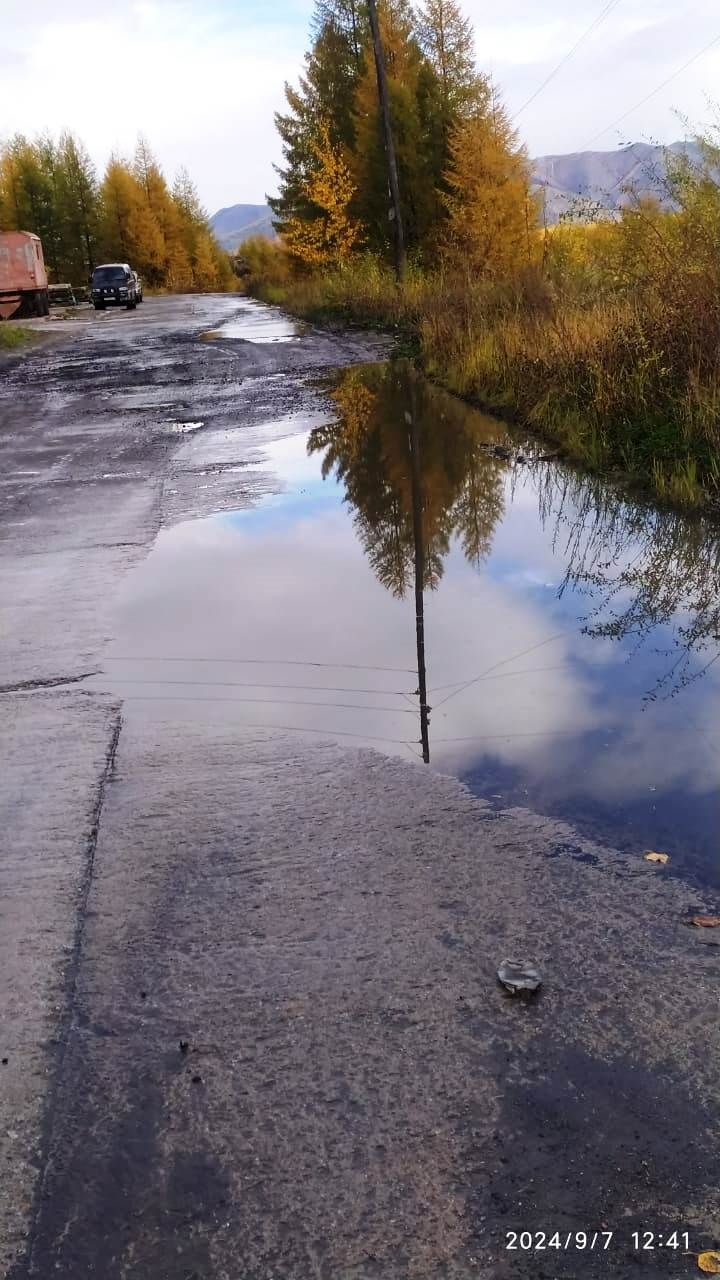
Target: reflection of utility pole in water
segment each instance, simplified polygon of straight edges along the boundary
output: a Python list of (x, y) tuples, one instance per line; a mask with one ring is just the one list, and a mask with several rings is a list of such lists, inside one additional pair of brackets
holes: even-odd
[(420, 448), (415, 386), (410, 378), (410, 397), (411, 411), (406, 416), (410, 430), (409, 439), (411, 462), (411, 474), (414, 550), (416, 633), (422, 758), (426, 764), (430, 762), (429, 724), (430, 709), (427, 703), (427, 689), (425, 655), (424, 608), (425, 556), (423, 525), (423, 507), (420, 464)]

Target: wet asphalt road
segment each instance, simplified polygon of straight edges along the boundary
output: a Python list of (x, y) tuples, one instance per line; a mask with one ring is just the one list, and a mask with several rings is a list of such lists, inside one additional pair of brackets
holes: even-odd
[[(321, 402), (311, 374), (382, 351), (370, 338), (308, 334), (290, 345), (202, 338), (239, 306), (230, 298), (148, 300), (141, 312), (93, 317), (64, 341), (0, 368), (0, 636), (0, 896), (0, 1271), (14, 1276), (157, 1280), (269, 1280), (273, 1278), (681, 1276), (697, 1274), (695, 1260), (672, 1248), (635, 1251), (632, 1232), (689, 1232), (692, 1251), (718, 1242), (718, 951), (681, 922), (708, 904), (663, 872), (588, 844), (563, 825), (520, 810), (493, 813), (457, 782), (398, 761), (259, 731), (135, 716), (118, 697), (84, 688), (113, 634), (113, 600), (124, 577), (147, 555), (162, 525), (247, 505), (274, 488), (261, 451), (275, 423), (304, 420)], [(499, 959), (517, 951), (532, 955), (546, 975), (541, 999), (529, 1005), (504, 997), (493, 976)], [(507, 1249), (508, 1232), (559, 1233), (560, 1248)], [(607, 1251), (564, 1247), (578, 1231), (614, 1233)]]

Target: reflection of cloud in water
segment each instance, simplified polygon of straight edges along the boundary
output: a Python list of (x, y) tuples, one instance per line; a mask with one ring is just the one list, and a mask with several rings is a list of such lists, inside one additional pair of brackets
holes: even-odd
[[(596, 641), (571, 632), (509, 665), (465, 693), (433, 714), (434, 759), (448, 760), (456, 771), (465, 772), (483, 751), (510, 765), (530, 770), (536, 779), (558, 777), (566, 794), (585, 793), (607, 800), (622, 800), (651, 785), (664, 790), (678, 785), (701, 794), (716, 787), (720, 771), (720, 737), (717, 732), (720, 691), (714, 678), (705, 687), (689, 721), (674, 702), (638, 706), (630, 716), (622, 688), (614, 694), (611, 663), (622, 664), (622, 656), (609, 640)], [(443, 629), (451, 633), (462, 617), (493, 618), (493, 635), (464, 645), (455, 670), (485, 669), (511, 652), (509, 636), (522, 636), (529, 647), (552, 632), (547, 615), (496, 584), (477, 593), (477, 614), (461, 582), (453, 589), (448, 578), (442, 604)], [(493, 734), (493, 740), (441, 745), (441, 738)], [(579, 751), (578, 738), (593, 734), (591, 748)], [(516, 677), (510, 673), (523, 667), (547, 668)], [(444, 655), (451, 653), (450, 643), (437, 646)], [(592, 669), (602, 664), (599, 682)], [(454, 595), (457, 614), (447, 600)], [(505, 738), (506, 734), (539, 736)]]
[[(219, 700), (203, 713), (239, 721), (348, 733), (370, 742), (391, 738), (398, 752), (406, 752), (399, 742), (418, 739), (417, 717), (402, 692), (413, 692), (414, 634), (411, 602), (394, 600), (375, 580), (342, 512), (337, 509), (293, 522), (291, 540), (284, 523), (253, 533), (252, 518), (180, 526), (160, 540), (156, 566), (152, 555), (131, 579), (125, 592), (123, 651), (189, 658), (180, 671), (150, 669), (151, 693), (179, 696), (167, 680), (198, 681), (186, 693)], [(640, 788), (682, 784), (699, 793), (714, 786), (718, 775), (718, 756), (695, 726), (679, 725), (676, 703), (657, 703), (629, 718), (621, 689), (614, 698), (611, 678), (594, 679), (597, 642), (568, 630), (558, 637), (550, 613), (508, 584), (479, 576), (456, 552), (450, 558), (441, 590), (429, 597), (426, 618), (433, 760), (437, 767), (464, 772), (484, 753), (539, 776), (561, 776), (568, 794), (578, 791), (621, 800)], [(719, 687), (712, 679), (692, 717), (707, 733), (715, 731)], [(263, 666), (207, 667), (190, 659), (211, 655), (262, 660)], [(470, 679), (498, 663), (505, 665), (457, 695), (444, 686)], [(344, 665), (290, 668), (275, 665), (291, 657), (296, 662)], [(593, 751), (578, 756), (578, 738), (593, 734)], [(350, 671), (345, 666), (407, 669), (407, 673)], [(607, 639), (603, 641), (605, 666), (619, 654)], [(114, 674), (132, 681), (135, 667)], [(263, 683), (307, 686), (276, 690)], [(255, 705), (240, 698), (263, 699)]]
[[(335, 423), (324, 416), (308, 437), (287, 435), (268, 443), (263, 464), (279, 474), (287, 490), (252, 510), (171, 529), (126, 584), (111, 669), (134, 714), (196, 714), (236, 729), (244, 725), (280, 726), (369, 744), (402, 754), (419, 753), (414, 577), (423, 579), (432, 763), (473, 779), (481, 793), (501, 791), (573, 817), (591, 800), (611, 825), (649, 799), (676, 804), (679, 840), (697, 812), (698, 832), (710, 844), (709, 813), (720, 770), (720, 736), (716, 731), (720, 669), (694, 678), (718, 652), (718, 536), (691, 523), (643, 509), (555, 467), (512, 467), (494, 448), (504, 429), (394, 367), (345, 374)], [(422, 552), (418, 553), (418, 512), (422, 530)]]
[[(443, 692), (430, 696), (435, 709), (432, 724), (434, 744), (445, 738), (489, 735), (498, 739), (492, 750), (515, 762), (531, 758), (544, 748), (539, 742), (523, 735), (578, 733), (599, 727), (605, 718), (600, 707), (593, 707), (591, 686), (571, 662), (570, 636), (556, 636), (559, 629), (533, 601), (507, 584), (480, 577), (454, 556), (439, 597), (430, 597), (426, 609), (431, 690), (461, 679), (470, 679), (500, 663), (504, 664), (473, 686), (454, 695), (442, 706)], [(455, 759), (477, 753), (477, 744), (455, 744), (446, 752)], [(519, 735), (511, 741), (503, 741), (509, 735)]]
[[(588, 763), (586, 776), (582, 780), (582, 789), (607, 799), (628, 797), (638, 790), (653, 786), (660, 790), (669, 790), (678, 787), (698, 795), (717, 789), (720, 773), (720, 738), (717, 734), (718, 714), (720, 710), (720, 692), (716, 680), (704, 684), (702, 696), (693, 707), (691, 716), (679, 715), (676, 703), (664, 702), (652, 704), (628, 720), (622, 703), (612, 709), (615, 732), (609, 750), (595, 753)], [(568, 778), (572, 790), (573, 774), (568, 760)]]
[[(264, 526), (259, 540), (242, 523), (214, 522), (179, 527), (158, 546), (158, 574), (151, 557), (133, 577), (124, 602), (124, 651), (183, 656), (217, 655), (262, 658), (268, 668), (259, 675), (238, 667), (223, 680), (290, 682), (273, 664), (290, 656), (297, 661), (409, 669), (407, 675), (353, 673), (333, 669), (332, 682), (346, 690), (376, 690), (342, 697), (363, 706), (395, 709), (336, 712), (334, 694), (320, 694), (332, 715), (299, 705), (309, 692), (286, 690), (292, 708), (263, 705), (262, 715), (250, 718), (274, 723), (293, 724), (351, 731), (370, 737), (417, 739), (416, 716), (406, 714), (411, 705), (398, 692), (414, 690), (414, 622), (410, 603), (393, 599), (375, 580), (341, 511), (295, 522), (289, 542), (287, 530)], [(593, 709), (589, 684), (573, 671), (566, 642), (560, 640), (513, 665), (560, 668), (516, 677), (510, 663), (499, 679), (484, 681), (449, 701), (433, 718), (433, 739), (463, 736), (583, 732), (602, 723), (601, 711)], [(541, 643), (548, 634), (547, 619), (539, 611), (498, 584), (483, 580), (457, 558), (457, 572), (448, 575), (440, 596), (431, 600), (427, 619), (430, 687), (468, 677), (508, 657), (508, 635), (520, 636), (523, 649)], [(535, 739), (523, 738), (499, 746), (513, 760), (531, 759), (543, 749)], [(477, 753), (477, 743), (435, 752), (435, 759), (458, 762)], [(328, 683), (324, 668), (310, 668), (291, 681), (317, 687)], [(188, 663), (181, 678), (196, 680), (220, 679)], [(253, 712), (249, 704), (238, 704), (238, 713)]]

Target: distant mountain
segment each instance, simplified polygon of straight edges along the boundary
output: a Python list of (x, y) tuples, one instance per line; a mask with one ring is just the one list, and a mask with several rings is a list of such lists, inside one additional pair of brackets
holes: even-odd
[[(627, 187), (641, 195), (655, 194), (662, 202), (667, 153), (686, 154), (693, 160), (700, 158), (697, 146), (691, 142), (678, 141), (665, 147), (638, 142), (614, 151), (590, 151), (538, 157), (532, 162), (536, 189), (544, 193), (547, 223), (555, 223), (565, 214), (585, 208), (595, 216), (614, 216), (629, 200)], [(271, 209), (266, 205), (238, 204), (219, 210), (209, 221), (220, 244), (231, 253), (245, 240), (257, 234), (275, 238)]]
[(210, 224), (220, 245), (229, 252), (234, 252), (242, 242), (253, 236), (260, 235), (274, 238), (275, 232), (272, 223), (272, 214), (268, 205), (238, 204), (219, 210), (210, 219)]
[(628, 186), (639, 195), (656, 195), (664, 204), (663, 180), (667, 172), (666, 153), (687, 154), (692, 161), (699, 158), (698, 148), (691, 142), (676, 142), (665, 147), (638, 142), (614, 151), (592, 151), (539, 157), (533, 161), (536, 190), (544, 191), (547, 222), (557, 222), (563, 214), (582, 207), (612, 216), (629, 201)]

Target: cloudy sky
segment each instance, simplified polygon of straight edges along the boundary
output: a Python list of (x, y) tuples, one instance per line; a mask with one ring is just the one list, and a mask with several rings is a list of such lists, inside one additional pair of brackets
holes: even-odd
[[(189, 168), (210, 211), (235, 202), (260, 202), (274, 187), (273, 161), (279, 158), (272, 113), (282, 104), (282, 82), (297, 77), (306, 43), (313, 0), (35, 0), (0, 0), (0, 135), (71, 128), (83, 137), (99, 167), (111, 151), (131, 152), (137, 132), (143, 130), (170, 175), (183, 163)], [(713, 0), (553, 0), (505, 0), (496, 15), (487, 0), (464, 0), (465, 10), (475, 23), (479, 65), (492, 73), (512, 113), (520, 108), (609, 3), (609, 15), (516, 121), (532, 154), (610, 148), (635, 139), (670, 141), (683, 133), (676, 109), (695, 122), (707, 121), (720, 74), (720, 11)], [(613, 124), (717, 36), (717, 44), (618, 125)]]

